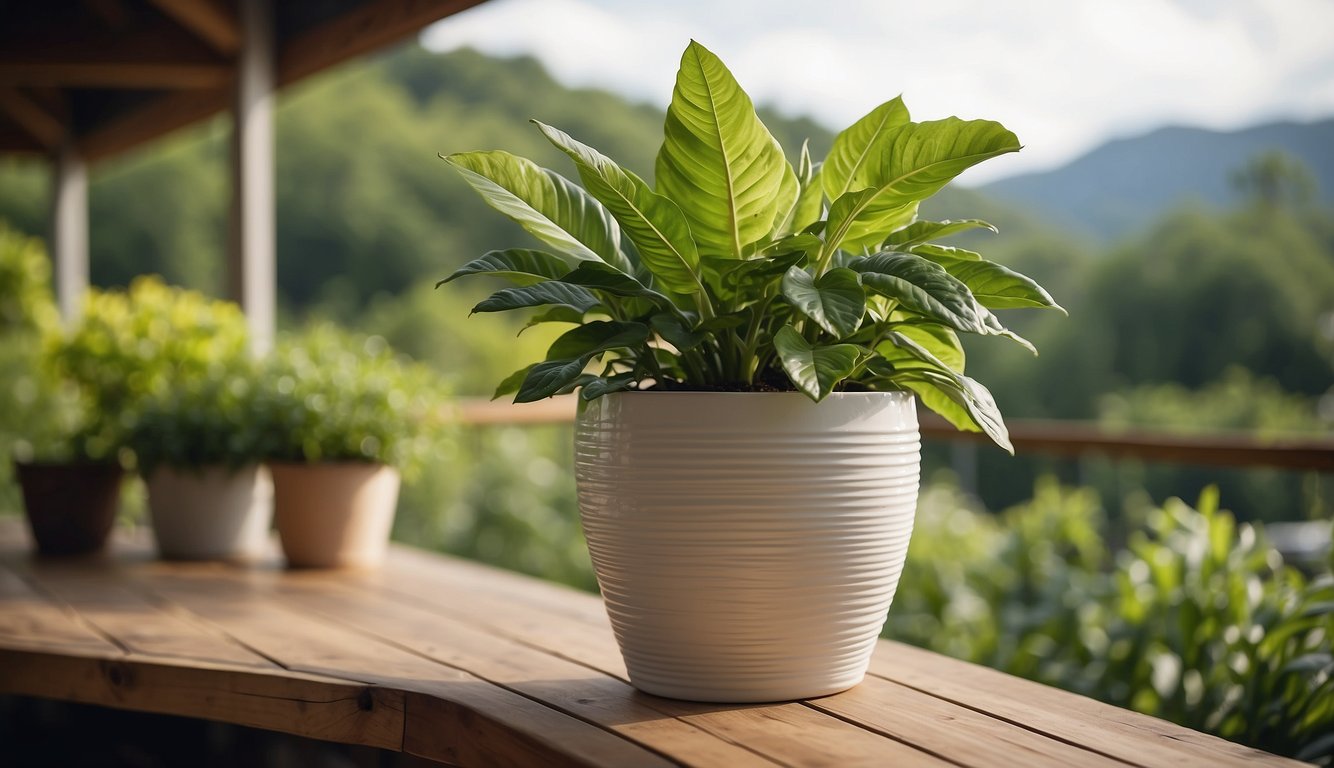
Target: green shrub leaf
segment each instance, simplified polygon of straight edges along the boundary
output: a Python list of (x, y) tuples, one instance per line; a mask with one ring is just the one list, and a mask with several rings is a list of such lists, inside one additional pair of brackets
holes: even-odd
[(998, 230), (992, 225), (979, 219), (961, 219), (963, 220), (919, 221), (903, 229), (890, 234), (883, 243), (885, 249), (894, 250), (908, 250), (909, 246), (917, 245), (932, 240), (975, 229), (984, 229), (996, 234)]
[(821, 181), (825, 195), (833, 201), (848, 192), (872, 186), (872, 171), (883, 163), (884, 139), (893, 129), (908, 123), (910, 119), (909, 111), (900, 96), (881, 104), (836, 136), (824, 164)]
[(493, 250), (466, 264), (436, 284), (437, 288), (460, 277), (475, 274), (490, 274), (508, 279), (522, 286), (560, 277), (569, 271), (569, 265), (557, 256), (537, 250), (515, 248), (504, 250)]
[(825, 398), (839, 382), (851, 375), (857, 364), (861, 354), (859, 348), (850, 344), (840, 344), (825, 346), (812, 346), (792, 326), (784, 326), (775, 334), (774, 343), (782, 368), (796, 387), (817, 402)]
[(492, 208), (506, 215), (535, 237), (574, 259), (604, 261), (628, 271), (633, 267), (620, 249), (620, 233), (616, 220), (588, 193), (565, 178), (530, 161), (502, 151), (483, 151), (453, 154), (445, 158)]
[(797, 195), (796, 179), (778, 144), (756, 114), (752, 102), (717, 56), (693, 40), (684, 52), (664, 127), (665, 137), (655, 165), (656, 190), (677, 203), (685, 215), (698, 248), (704, 254), (742, 258), (744, 247), (767, 237), (780, 213), (787, 213)]
[(515, 309), (549, 305), (565, 306), (581, 312), (586, 312), (600, 304), (599, 299), (587, 289), (580, 286), (570, 285), (553, 279), (545, 282), (523, 287), (501, 289), (473, 307), (472, 313), (504, 311)]
[(841, 339), (855, 332), (860, 325), (865, 309), (865, 292), (855, 271), (844, 268), (833, 269), (818, 278), (813, 278), (803, 269), (794, 266), (785, 273), (781, 285), (783, 294), (800, 311), (836, 338)]
[(550, 126), (534, 121), (550, 142), (572, 158), (588, 191), (612, 213), (636, 247), (643, 262), (667, 291), (687, 295), (704, 292), (699, 272), (699, 254), (685, 215), (671, 199), (655, 193), (638, 177), (602, 154)]
[(649, 327), (641, 323), (613, 321), (591, 321), (564, 333), (553, 342), (547, 353), (547, 361), (567, 360), (582, 357), (587, 358), (613, 349), (643, 345), (649, 337)]

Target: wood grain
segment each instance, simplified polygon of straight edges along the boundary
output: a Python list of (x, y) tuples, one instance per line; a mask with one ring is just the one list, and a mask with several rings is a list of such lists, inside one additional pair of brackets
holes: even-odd
[(955, 660), (899, 643), (883, 641), (871, 664), (871, 674), (946, 700), (953, 701), (1017, 725), (1113, 757), (1141, 765), (1196, 765), (1200, 766), (1245, 765), (1297, 766), (1303, 764), (1154, 718), (1009, 675), (981, 666)]
[(0, 520), (0, 692), (211, 719), (338, 742), (402, 751), (424, 759), (465, 766), (885, 766), (1175, 766), (1292, 765), (1296, 763), (1125, 710), (896, 643), (881, 642), (867, 682), (845, 693), (803, 702), (737, 706), (678, 702), (638, 693), (630, 684), (599, 597), (492, 568), (395, 546), (384, 569), (368, 573), (284, 570), (273, 560), (247, 567), (151, 561), (146, 537), (118, 538), (110, 557), (55, 561), (29, 558), (27, 537), (15, 520)]

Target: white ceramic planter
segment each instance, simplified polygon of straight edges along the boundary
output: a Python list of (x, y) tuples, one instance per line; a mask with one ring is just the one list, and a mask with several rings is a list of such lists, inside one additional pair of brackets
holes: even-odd
[(270, 463), (274, 479), (275, 519), (283, 549), (289, 564), (298, 567), (334, 567), (367, 568), (376, 566), (383, 560), (393, 522), (401, 481), (398, 471), (386, 465), (355, 462), (332, 462), (314, 464)]
[(901, 393), (835, 393), (818, 405), (797, 393), (628, 392), (609, 395), (584, 405), (576, 424), (575, 461), (582, 520), (598, 580), (632, 683), (644, 692), (681, 699), (723, 702), (778, 701), (832, 694), (862, 681), (897, 585), (909, 543), (919, 484), (920, 444), (913, 396)]
[(216, 466), (194, 469), (158, 467), (148, 479), (148, 503), (152, 525), (160, 556), (169, 559), (199, 560), (255, 557), (261, 554), (266, 546), (272, 514), (272, 484), (267, 470), (256, 464), (238, 469)]

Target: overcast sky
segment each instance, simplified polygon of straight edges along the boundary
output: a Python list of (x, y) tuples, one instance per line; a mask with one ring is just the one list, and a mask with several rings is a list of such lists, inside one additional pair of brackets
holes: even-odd
[(969, 172), (968, 183), (1057, 165), (1108, 139), (1134, 135), (1169, 123), (1233, 129), (1276, 118), (1312, 119), (1334, 114), (1334, 0), (830, 0), (795, 2), (788, 0), (491, 0), (426, 29), (421, 39), (430, 49), (448, 50), (467, 45), (494, 54), (533, 54), (564, 84), (601, 87), (666, 106), (682, 48), (693, 37), (722, 57), (754, 100), (840, 128), (884, 100), (902, 93), (916, 120), (954, 115), (998, 119), (1018, 134), (1026, 149)]

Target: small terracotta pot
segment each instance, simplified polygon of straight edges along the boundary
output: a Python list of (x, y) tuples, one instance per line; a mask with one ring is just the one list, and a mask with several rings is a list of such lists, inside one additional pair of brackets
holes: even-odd
[(28, 521), (39, 552), (50, 555), (75, 555), (97, 552), (105, 547), (119, 507), (119, 494), (123, 471), (117, 464), (84, 463), (68, 464), (37, 464), (15, 463), (16, 475), (21, 488)]
[(149, 511), (160, 555), (168, 559), (197, 560), (256, 557), (261, 554), (267, 541), (272, 514), (272, 483), (267, 470), (258, 464), (235, 469), (220, 466), (186, 469), (159, 467), (147, 478)]
[(395, 512), (400, 484), (400, 474), (388, 465), (355, 462), (332, 462), (314, 464), (270, 463), (274, 484), (274, 515), (282, 546), (289, 565), (296, 567), (342, 567), (367, 568), (376, 566), (383, 560)]

